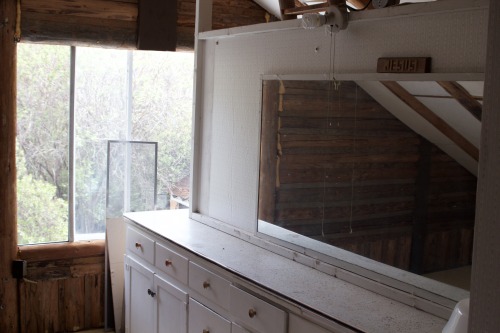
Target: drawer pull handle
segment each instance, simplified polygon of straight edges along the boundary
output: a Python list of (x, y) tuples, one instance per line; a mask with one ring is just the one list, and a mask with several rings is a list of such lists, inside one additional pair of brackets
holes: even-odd
[(257, 311), (255, 309), (251, 308), (250, 307), (248, 314), (250, 318), (254, 318), (257, 314)]
[(210, 283), (208, 281), (204, 281), (206, 282), (203, 282), (203, 288), (206, 289), (210, 287)]
[(142, 248), (142, 244), (138, 242), (136, 242), (135, 245), (136, 248), (138, 249)]
[(165, 266), (167, 266), (167, 267), (172, 265), (172, 261), (170, 260), (166, 260), (165, 262)]
[(152, 296), (150, 297), (155, 297), (156, 293), (154, 292), (150, 289), (148, 289), (148, 295)]
[(205, 329), (204, 329), (202, 333), (210, 333), (209, 330)]

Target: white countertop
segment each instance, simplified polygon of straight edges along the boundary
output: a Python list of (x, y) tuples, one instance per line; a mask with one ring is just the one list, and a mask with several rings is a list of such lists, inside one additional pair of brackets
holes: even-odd
[(175, 211), (160, 211), (128, 213), (124, 216), (160, 237), (164, 238), (249, 280), (260, 285), (277, 294), (363, 332), (379, 332), (383, 333), (398, 332), (413, 332), (417, 333), (432, 332), (441, 332), (446, 322), (442, 319), (346, 282), (312, 268), (293, 261), (189, 218), (187, 209)]

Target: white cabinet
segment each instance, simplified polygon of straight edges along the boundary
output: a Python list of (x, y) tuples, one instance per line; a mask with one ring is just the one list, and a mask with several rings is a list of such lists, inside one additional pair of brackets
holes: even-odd
[(289, 311), (297, 306), (283, 307), (283, 301), (264, 290), (258, 291), (243, 279), (231, 272), (224, 270), (194, 253), (170, 243), (160, 237), (145, 230), (129, 226), (127, 232), (127, 254), (125, 260), (125, 324), (127, 333), (315, 333), (346, 332), (346, 330), (327, 330)]
[(173, 284), (167, 281), (139, 262), (128, 256), (125, 261), (125, 285), (126, 333), (187, 333), (187, 312), (188, 294)]
[(174, 285), (160, 277), (159, 275), (154, 275), (154, 286), (156, 302), (156, 309), (154, 313), (154, 321), (157, 333), (183, 333), (187, 332), (187, 314), (188, 294)]
[(156, 304), (153, 281), (154, 277), (154, 272), (135, 260), (127, 257), (125, 261), (125, 305), (126, 313), (125, 318), (126, 322), (125, 324), (127, 333), (146, 332), (154, 332), (154, 311)]

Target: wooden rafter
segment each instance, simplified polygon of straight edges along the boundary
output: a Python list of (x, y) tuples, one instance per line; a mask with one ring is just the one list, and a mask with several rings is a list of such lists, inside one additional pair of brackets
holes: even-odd
[(308, 13), (312, 13), (324, 11), (331, 5), (330, 1), (326, 1), (326, 2), (318, 4), (299, 7), (293, 7), (285, 8), (282, 12), (286, 15), (299, 15)]
[(481, 122), (482, 114), (482, 105), (465, 89), (461, 85), (456, 82), (450, 81), (437, 81), (438, 84), (443, 88), (454, 98), (477, 119)]
[(402, 101), (435, 127), (439, 131), (453, 142), (470, 156), (478, 162), (479, 156), (479, 151), (476, 147), (457, 131), (441, 118), (434, 113), (414, 96), (411, 94), (398, 83), (394, 81), (381, 81), (381, 83)]
[(373, 8), (370, 3), (370, 0), (350, 0), (346, 1), (348, 2), (353, 6), (358, 9), (364, 8), (367, 6), (368, 6), (367, 9), (371, 9)]
[[(295, 0), (295, 6), (291, 5), (292, 1), (290, 0), (288, 4), (282, 6), (283, 13), (286, 15), (299, 15), (308, 13), (312, 13), (324, 11), (332, 5), (338, 4), (340, 2), (344, 3), (347, 2), (356, 9), (360, 9), (364, 8), (371, 9), (373, 8), (370, 3), (370, 0), (348, 0), (344, 1), (334, 0), (326, 0), (322, 3), (312, 5), (308, 5), (302, 2)], [(287, 1), (283, 0), (281, 1)]]
[[(312, 5), (293, 6), (289, 5), (281, 7), (284, 15), (300, 15), (310, 13), (315, 13), (325, 11), (331, 6), (334, 5), (341, 6), (345, 6), (346, 2), (350, 2), (345, 0), (327, 0), (321, 3)], [(357, 2), (362, 4), (362, 0)], [(281, 0), (284, 1), (286, 0)]]

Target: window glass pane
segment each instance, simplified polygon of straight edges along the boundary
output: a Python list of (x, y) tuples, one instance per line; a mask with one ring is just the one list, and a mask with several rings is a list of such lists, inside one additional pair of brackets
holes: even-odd
[(158, 172), (157, 209), (168, 209), (187, 208), (189, 204), (189, 182), (191, 147), (191, 126), (194, 62), (194, 53), (180, 52), (154, 52), (134, 51), (133, 82), (133, 100), (134, 108), (132, 118), (132, 135), (134, 140), (153, 141), (158, 142)]
[(70, 63), (70, 48), (66, 46), (27, 44), (19, 43), (18, 47), (17, 108), (17, 183), (18, 217), (18, 243), (22, 244), (68, 241), (68, 150)]
[(105, 229), (106, 207), (106, 172), (107, 144), (108, 140), (126, 140), (128, 135), (128, 110), (129, 106), (128, 95), (128, 52), (124, 50), (117, 50), (86, 48), (77, 48), (76, 55), (75, 106), (75, 239), (96, 238), (102, 238)]
[[(75, 127), (75, 239), (95, 238), (105, 230), (106, 201), (107, 144), (110, 140), (158, 142), (158, 180), (157, 187), (158, 209), (187, 208), (189, 204), (189, 180), (194, 53), (146, 52), (134, 52), (104, 49), (78, 48), (76, 60)], [(118, 144), (114, 147), (130, 147), (123, 151), (122, 162), (117, 162), (117, 150), (113, 149), (115, 160), (107, 162), (116, 170), (128, 170), (135, 176), (126, 178), (127, 172), (123, 172), (123, 203), (113, 196), (113, 208), (121, 206), (125, 211), (136, 211), (155, 208), (151, 203), (153, 186), (156, 157), (150, 152), (151, 145), (134, 143), (123, 146)], [(150, 161), (144, 164), (136, 161)]]

